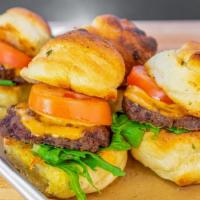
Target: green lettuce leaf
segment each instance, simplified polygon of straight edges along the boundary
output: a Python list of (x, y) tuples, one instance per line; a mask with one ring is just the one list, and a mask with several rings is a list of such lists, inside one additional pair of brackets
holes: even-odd
[[(133, 147), (138, 148), (142, 140), (145, 132), (149, 131), (153, 132), (156, 137), (160, 133), (160, 128), (148, 123), (140, 123), (135, 121), (129, 120), (127, 116), (125, 114), (121, 113), (116, 113), (114, 114), (113, 115), (113, 120), (111, 128), (113, 132), (113, 136), (111, 144), (108, 148), (110, 149), (117, 150), (127, 150)], [(173, 127), (172, 128), (168, 128), (167, 130), (175, 134), (180, 134), (190, 132), (186, 129), (181, 129)]]
[(94, 170), (98, 167), (110, 172), (111, 173), (115, 176), (124, 176), (125, 174), (125, 172), (124, 172), (119, 168), (112, 165), (105, 161), (99, 156), (96, 154), (91, 153), (87, 152), (89, 153), (87, 154), (91, 156), (87, 156), (89, 157), (83, 161), (92, 169), (93, 170)]
[(121, 151), (126, 150), (124, 151), (131, 149), (131, 146), (125, 139), (121, 134), (122, 133), (114, 133), (112, 137), (112, 140), (110, 146), (105, 149), (116, 150)]
[(75, 193), (78, 200), (86, 200), (86, 195), (84, 191), (82, 189), (80, 185), (79, 179), (80, 171), (77, 166), (73, 163), (67, 163), (69, 164), (62, 163), (64, 164), (59, 164), (55, 166), (61, 169), (66, 172), (69, 177), (70, 181), (70, 189)]
[(128, 118), (125, 114), (119, 113), (115, 113), (113, 116), (113, 122), (111, 128), (114, 133), (113, 137), (112, 142), (109, 148), (111, 149), (118, 150), (126, 150), (132, 148), (130, 147), (135, 147), (135, 148), (139, 147), (139, 146), (142, 141), (144, 134), (146, 131), (150, 131), (154, 133), (154, 134), (158, 134), (160, 132), (160, 128), (154, 126), (150, 124), (142, 124), (138, 122), (130, 120)]
[(0, 85), (3, 86), (15, 86), (16, 84), (16, 83), (10, 80), (0, 80)]
[(185, 129), (181, 128), (183, 129), (179, 128), (171, 127), (173, 128), (169, 128), (166, 130), (170, 130), (169, 131), (175, 134), (180, 134), (190, 132), (189, 130)]
[(85, 177), (90, 184), (98, 191), (98, 188), (96, 188), (88, 171), (87, 167), (92, 168), (90, 169), (95, 170), (97, 168), (101, 168), (111, 173), (115, 176), (124, 176), (125, 174), (121, 169), (112, 165), (108, 163), (104, 160), (98, 155), (90, 152), (74, 150), (59, 148), (44, 144), (38, 145), (34, 144), (36, 145), (33, 145), (32, 152), (37, 155), (42, 159), (48, 164), (61, 169), (67, 173), (70, 179), (70, 186), (71, 190), (75, 193), (78, 200), (85, 200), (86, 196), (80, 185), (79, 180), (79, 176), (81, 176)]

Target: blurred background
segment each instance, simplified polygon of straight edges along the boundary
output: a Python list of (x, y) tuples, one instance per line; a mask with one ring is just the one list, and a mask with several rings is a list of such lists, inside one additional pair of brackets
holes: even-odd
[[(163, 46), (160, 46), (160, 49), (174, 46), (175, 47), (187, 40), (195, 40), (200, 41), (200, 21), (197, 20), (200, 19), (200, 0), (0, 0), (0, 13), (11, 7), (16, 6), (20, 6), (28, 8), (42, 15), (45, 19), (55, 23), (51, 23), (54, 35), (56, 35), (64, 32), (70, 28), (90, 23), (94, 17), (101, 14), (110, 13), (121, 17), (130, 19), (135, 21), (138, 26), (149, 34), (157, 38), (158, 42), (162, 41)], [(176, 34), (181, 35), (178, 41), (174, 36), (174, 30), (176, 30)], [(159, 21), (161, 20), (171, 20), (167, 22)], [(145, 20), (153, 20), (153, 22), (148, 22)], [(165, 40), (166, 36), (169, 40)], [(168, 42), (170, 39), (171, 43)], [(178, 22), (174, 20), (179, 20)]]
[(0, 0), (0, 12), (2, 12), (6, 9), (10, 7), (17, 6), (23, 6), (33, 10), (39, 13), (44, 16), (47, 20), (54, 21), (69, 21), (67, 20), (78, 22), (88, 22), (97, 15), (107, 13), (111, 13), (123, 17), (130, 19), (151, 20), (174, 19), (200, 19), (200, 0)]

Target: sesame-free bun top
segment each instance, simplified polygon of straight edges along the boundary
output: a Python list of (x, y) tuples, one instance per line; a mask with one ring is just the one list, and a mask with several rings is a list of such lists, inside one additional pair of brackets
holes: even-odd
[(200, 43), (194, 42), (188, 42), (181, 48), (177, 50), (168, 50), (160, 53), (151, 58), (145, 65), (150, 75), (154, 78), (156, 82), (175, 103), (181, 106), (191, 115), (195, 116), (200, 117)]
[(143, 64), (152, 56), (154, 55), (157, 49), (157, 44), (155, 39), (146, 35), (144, 31), (138, 29), (134, 23), (126, 19), (121, 19), (115, 16), (111, 15), (107, 14), (109, 15), (104, 15), (98, 16), (93, 20), (92, 24), (86, 27), (83, 28), (85, 28), (90, 32), (94, 33), (101, 36), (110, 41), (121, 54), (125, 62), (126, 68), (126, 74), (128, 74), (133, 66)]
[(50, 29), (47, 23), (42, 17), (35, 13), (27, 9), (18, 7), (13, 8), (9, 9), (6, 12), (1, 15), (0, 16), (0, 40), (6, 41), (8, 43), (14, 46), (25, 53), (30, 56), (35, 56), (38, 52), (41, 47), (46, 43), (49, 38), (50, 40), (51, 33)]
[(159, 134), (155, 137), (155, 133), (151, 132), (146, 132), (142, 141), (138, 148), (132, 148), (131, 152), (134, 158), (139, 161), (145, 166), (151, 169), (162, 178), (170, 180), (174, 182), (179, 186), (183, 186), (195, 184), (200, 184), (200, 159), (199, 155), (200, 147), (200, 132), (191, 132), (177, 135), (166, 130), (161, 130)]
[(123, 80), (125, 72), (124, 62), (119, 52), (107, 41), (83, 29), (79, 29), (68, 32), (65, 34), (51, 40), (43, 47), (39, 53), (30, 63), (27, 68), (22, 69), (21, 76), (25, 79), (31, 82), (40, 82), (59, 87), (70, 89), (77, 92), (92, 96), (100, 97), (108, 99), (115, 99), (117, 95), (117, 88)]

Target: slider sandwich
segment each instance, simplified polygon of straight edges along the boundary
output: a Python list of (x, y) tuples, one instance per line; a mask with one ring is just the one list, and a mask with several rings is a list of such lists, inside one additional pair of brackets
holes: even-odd
[(200, 183), (200, 159), (199, 155), (200, 147), (200, 68), (200, 43), (194, 42), (189, 42), (181, 48), (177, 50), (169, 50), (159, 53), (146, 62), (144, 66), (138, 66), (133, 68), (127, 79), (128, 87), (124, 94), (123, 105), (124, 114), (120, 113), (115, 115), (112, 130), (118, 134), (126, 138), (132, 148), (131, 152), (134, 158), (151, 169), (162, 178), (170, 180), (181, 186), (196, 184)]
[(20, 102), (27, 100), (28, 94), (30, 87), (20, 76), (19, 71), (20, 73), (21, 68), (26, 67), (31, 60), (36, 54), (44, 43), (50, 38), (50, 30), (47, 23), (38, 15), (26, 9), (22, 8), (11, 8), (4, 13), (0, 15), (0, 118), (5, 116), (7, 108)]
[(121, 110), (123, 95), (126, 83), (126, 79), (128, 74), (129, 74), (132, 67), (139, 65), (143, 65), (146, 61), (156, 53), (157, 48), (157, 44), (155, 39), (149, 36), (142, 30), (137, 27), (133, 22), (126, 19), (122, 19), (113, 15), (100, 15), (95, 18), (89, 26), (83, 27), (90, 32), (100, 36), (109, 41), (119, 52), (122, 56), (124, 60), (125, 64), (125, 73), (124, 80), (118, 89), (118, 96), (117, 101), (111, 103), (112, 108), (113, 112)]
[(65, 199), (76, 195), (78, 200), (86, 199), (86, 193), (90, 193), (101, 190), (111, 183), (119, 176), (125, 176), (123, 170), (126, 164), (127, 158), (127, 146), (123, 146), (120, 139), (111, 133), (110, 127), (112, 120), (112, 115), (108, 100), (117, 98), (117, 88), (123, 81), (125, 72), (125, 68), (123, 59), (116, 49), (107, 41), (83, 29), (79, 29), (67, 33), (51, 40), (46, 44), (28, 66), (21, 71), (21, 76), (26, 80), (34, 84), (29, 95), (28, 104), (19, 104), (10, 108), (7, 115), (0, 123), (0, 132), (4, 138), (4, 147), (8, 158), (13, 165), (44, 193), (49, 196)]

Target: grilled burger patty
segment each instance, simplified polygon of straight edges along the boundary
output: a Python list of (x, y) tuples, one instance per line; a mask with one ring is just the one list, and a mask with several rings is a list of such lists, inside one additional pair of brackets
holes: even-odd
[(134, 103), (131, 101), (126, 97), (124, 97), (122, 104), (123, 109), (124, 111), (131, 120), (136, 121), (143, 123), (150, 123), (158, 127), (163, 128), (172, 128), (170, 127), (182, 128), (193, 131), (197, 131), (200, 130), (200, 118), (192, 116), (186, 116), (176, 119), (178, 118), (173, 118), (165, 116), (157, 112), (152, 111), (145, 108), (136, 103)]
[[(45, 144), (53, 145), (53, 146), (79, 150), (84, 150), (92, 152), (96, 152), (98, 151), (100, 147), (107, 147), (110, 143), (110, 131), (107, 127), (103, 126), (91, 127), (86, 127), (83, 131), (83, 135), (80, 139), (72, 140), (66, 138), (62, 138), (49, 136), (47, 135), (43, 137), (32, 135), (30, 131), (26, 128), (24, 126), (21, 122), (20, 120), (20, 116), (16, 114), (15, 107), (13, 106), (9, 108), (7, 116), (0, 122), (0, 133), (3, 137), (10, 138), (14, 138), (18, 140), (22, 141), (26, 143)], [(31, 110), (29, 114), (34, 114)]]
[(19, 76), (16, 76), (15, 71), (15, 69), (7, 69), (2, 65), (0, 65), (0, 81), (1, 79), (6, 80), (11, 80), (16, 83), (18, 84), (22, 84), (26, 82), (26, 81)]

